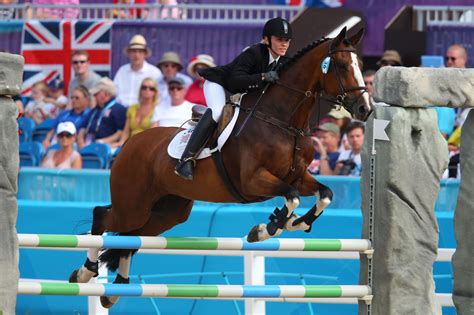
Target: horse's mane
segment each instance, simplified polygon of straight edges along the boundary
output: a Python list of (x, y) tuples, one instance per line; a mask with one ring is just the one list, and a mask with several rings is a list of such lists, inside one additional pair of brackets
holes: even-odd
[(297, 52), (293, 57), (286, 62), (282, 64), (282, 66), (278, 69), (278, 73), (280, 73), (286, 69), (291, 66), (298, 60), (308, 52), (314, 48), (327, 41), (333, 38), (326, 38), (324, 37), (311, 43)]

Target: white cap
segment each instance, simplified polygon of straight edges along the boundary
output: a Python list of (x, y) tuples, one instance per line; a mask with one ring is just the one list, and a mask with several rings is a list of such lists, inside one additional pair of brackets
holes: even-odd
[(65, 122), (59, 123), (57, 129), (57, 134), (59, 134), (63, 132), (66, 132), (72, 135), (75, 135), (76, 133), (76, 129), (75, 124), (69, 121), (67, 121)]

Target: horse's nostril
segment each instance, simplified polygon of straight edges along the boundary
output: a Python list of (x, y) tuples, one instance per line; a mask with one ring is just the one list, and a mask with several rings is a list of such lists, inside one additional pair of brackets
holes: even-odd
[(363, 115), (368, 113), (368, 109), (364, 106), (360, 106), (358, 109), (359, 114)]

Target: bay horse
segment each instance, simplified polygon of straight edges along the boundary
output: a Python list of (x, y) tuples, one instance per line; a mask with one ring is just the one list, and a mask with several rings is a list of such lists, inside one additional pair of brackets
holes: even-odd
[[(280, 79), (276, 84), (270, 85), (263, 95), (258, 91), (247, 94), (240, 104), (241, 110), (234, 130), (221, 152), (224, 163), (233, 185), (247, 201), (259, 201), (279, 196), (285, 197), (285, 206), (272, 213), (269, 224), (259, 224), (252, 228), (247, 237), (248, 242), (261, 241), (280, 234), (284, 229), (309, 231), (313, 223), (331, 202), (332, 193), (329, 188), (317, 182), (306, 168), (313, 159), (314, 151), (309, 131), (309, 119), (317, 97), (323, 97), (344, 107), (360, 120), (366, 120), (372, 110), (354, 49), (362, 37), (363, 29), (347, 39), (345, 27), (335, 39), (324, 38), (309, 45), (298, 53), (278, 70)], [(177, 128), (158, 128), (148, 129), (132, 137), (126, 142), (113, 164), (110, 177), (111, 205), (94, 208), (91, 234), (100, 235), (107, 231), (125, 235), (156, 236), (187, 220), (195, 200), (225, 203), (241, 202), (226, 187), (212, 159), (205, 159), (197, 161), (192, 182), (185, 180), (173, 173), (176, 160), (167, 155), (167, 147)], [(129, 269), (131, 257), (137, 250), (123, 249), (109, 249), (98, 255), (99, 249), (89, 249), (85, 264), (70, 275), (69, 282), (87, 282), (98, 273), (98, 262), (106, 263), (110, 270), (119, 270), (114, 283), (129, 283)], [(300, 201), (300, 196), (318, 196), (318, 201), (306, 214), (300, 217), (293, 213)], [(117, 296), (110, 297), (102, 296), (101, 300), (103, 307), (110, 307), (118, 300)], [(252, 115), (238, 137), (234, 135), (248, 115)], [(259, 107), (251, 112), (250, 108), (257, 102)]]

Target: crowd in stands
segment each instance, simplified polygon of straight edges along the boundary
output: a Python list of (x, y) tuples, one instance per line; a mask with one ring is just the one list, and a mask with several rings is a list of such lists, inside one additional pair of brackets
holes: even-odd
[[(23, 137), (24, 141), (33, 139), (41, 142), (41, 148), (44, 156), (43, 161), (37, 163), (44, 167), (79, 168), (83, 165), (80, 153), (92, 144), (96, 146), (107, 146), (104, 150), (113, 156), (129, 138), (147, 129), (157, 127), (181, 127), (192, 117), (192, 107), (197, 104), (206, 106), (203, 90), (203, 79), (196, 70), (216, 66), (211, 55), (200, 54), (192, 58), (185, 66), (176, 52), (171, 51), (163, 54), (155, 66), (146, 61), (152, 54), (143, 35), (134, 35), (123, 51), (130, 61), (119, 68), (113, 79), (101, 77), (90, 69), (88, 52), (82, 51), (74, 51), (71, 56), (73, 72), (66, 97), (63, 83), (59, 78), (48, 83), (38, 82), (33, 85), (31, 98), (26, 102), (17, 101), (18, 107), (24, 114), (24, 119), (31, 119), (37, 128), (49, 126), (42, 139), (30, 134), (30, 139)], [(360, 154), (364, 138), (365, 127), (363, 123), (352, 119), (350, 114), (342, 108), (332, 110), (321, 121), (312, 137), (315, 153), (314, 159), (308, 169), (312, 174), (323, 175), (335, 175), (360, 176), (362, 168)], [(460, 130), (469, 110), (456, 110), (452, 108), (437, 107), (439, 128), (449, 145), (450, 165), (445, 177), (459, 177), (459, 166)], [(454, 45), (448, 48), (445, 58), (446, 67), (465, 68), (467, 61), (467, 52), (461, 45)], [(404, 65), (398, 51), (387, 49), (377, 64), (379, 67)], [(373, 103), (374, 79), (376, 70), (369, 69), (363, 72), (363, 78), (370, 99)], [(99, 165), (106, 167), (111, 164), (106, 162)], [(88, 165), (85, 159), (84, 166)]]

